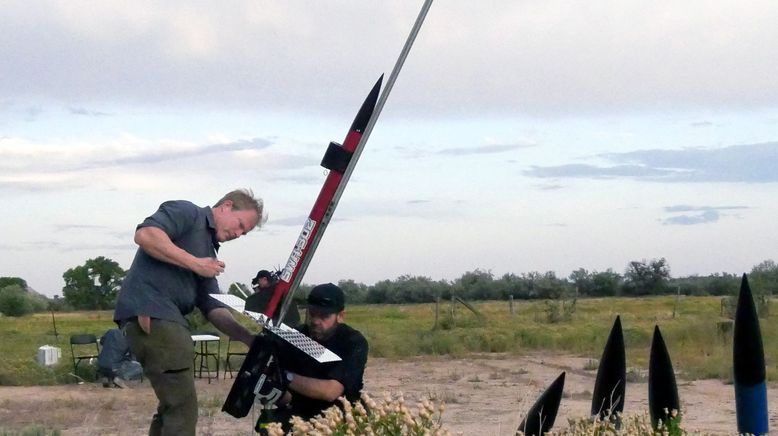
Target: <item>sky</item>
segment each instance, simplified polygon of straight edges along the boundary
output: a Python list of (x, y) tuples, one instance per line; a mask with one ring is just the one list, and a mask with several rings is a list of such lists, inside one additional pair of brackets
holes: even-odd
[[(666, 257), (673, 277), (722, 272), (741, 274), (766, 259), (776, 259), (778, 202), (778, 3), (767, 1), (603, 1), (599, 2), (438, 0), (432, 7), (303, 280), (311, 284), (349, 279), (368, 284), (409, 274), (450, 281), (475, 268), (501, 274), (554, 271), (563, 278), (576, 269), (623, 272), (630, 261)], [(0, 10), (0, 198), (5, 203), (0, 218), (0, 276), (18, 276), (43, 295), (61, 294), (64, 271), (102, 255), (129, 269), (135, 252), (134, 227), (166, 200), (185, 199), (202, 206), (213, 205), (226, 191), (248, 187), (264, 200), (269, 219), (262, 228), (222, 246), (219, 256), (227, 268), (220, 283), (249, 282), (258, 269), (283, 267), (327, 173), (318, 165), (329, 141), (342, 142), (361, 103), (378, 77), (391, 71), (423, 2), (305, 1), (111, 1), (92, 2), (8, 0)]]

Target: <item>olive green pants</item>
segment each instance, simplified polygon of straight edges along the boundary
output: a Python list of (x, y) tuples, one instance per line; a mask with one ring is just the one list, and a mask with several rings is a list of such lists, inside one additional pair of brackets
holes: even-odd
[(124, 328), (130, 349), (142, 365), (144, 374), (149, 380), (159, 401), (157, 412), (152, 419), (149, 431), (149, 436), (194, 436), (198, 415), (197, 399), (192, 366), (194, 353), (191, 335), (187, 328), (177, 323), (152, 318), (151, 327), (151, 334), (146, 334), (135, 321), (128, 322)]

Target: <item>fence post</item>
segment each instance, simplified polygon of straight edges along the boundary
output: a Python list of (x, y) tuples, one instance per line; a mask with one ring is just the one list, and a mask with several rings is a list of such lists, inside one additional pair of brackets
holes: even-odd
[(509, 303), (510, 313), (511, 315), (515, 315), (514, 304), (514, 299), (513, 295), (509, 295)]
[(433, 330), (437, 329), (438, 325), (439, 315), (440, 302), (441, 298), (439, 294), (436, 298), (435, 307), (435, 320), (433, 328)]
[(672, 318), (675, 319), (677, 311), (678, 306), (679, 304), (681, 287), (679, 285), (677, 288), (677, 292), (675, 302), (673, 309), (673, 311)]

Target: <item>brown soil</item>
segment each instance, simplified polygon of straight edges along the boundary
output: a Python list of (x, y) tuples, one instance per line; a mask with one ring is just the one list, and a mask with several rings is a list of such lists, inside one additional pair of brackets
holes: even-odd
[[(512, 435), (526, 411), (545, 388), (562, 371), (567, 371), (565, 391), (556, 427), (565, 425), (568, 418), (585, 417), (589, 412), (595, 370), (584, 370), (587, 359), (568, 356), (526, 356), (486, 355), (459, 359), (426, 357), (400, 361), (370, 359), (365, 377), (366, 390), (377, 398), (386, 391), (396, 394), (402, 392), (411, 405), (424, 396), (433, 396), (446, 402), (443, 425), (454, 433), (466, 435)], [(47, 387), (0, 387), (0, 430), (20, 430), (34, 425), (61, 430), (63, 435), (137, 435), (146, 433), (149, 420), (157, 404), (154, 395), (147, 381), (128, 389), (107, 389), (96, 383)], [(716, 380), (678, 382), (684, 413), (683, 425), (686, 429), (718, 434), (735, 434), (734, 388)], [(238, 420), (219, 411), (231, 385), (230, 379), (209, 382), (197, 380), (201, 416), (198, 425), (198, 435), (250, 435), (253, 422), (252, 416)], [(625, 413), (637, 413), (647, 410), (647, 386), (644, 381), (627, 384)], [(776, 389), (769, 389), (769, 404), (778, 404)], [(771, 427), (778, 425), (778, 412), (770, 416)]]

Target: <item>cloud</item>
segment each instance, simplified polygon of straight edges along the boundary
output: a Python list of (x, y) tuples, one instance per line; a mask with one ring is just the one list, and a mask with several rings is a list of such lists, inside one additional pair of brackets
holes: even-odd
[(415, 204), (427, 204), (432, 202), (430, 200), (422, 199), (417, 199), (415, 200), (410, 200), (406, 201), (406, 204), (414, 205)]
[(110, 228), (106, 226), (98, 225), (76, 224), (59, 224), (54, 226), (55, 232), (68, 231), (74, 230), (77, 231), (87, 230), (90, 231), (101, 231), (110, 230)]
[(516, 144), (510, 144), (500, 145), (497, 144), (493, 145), (485, 145), (473, 147), (449, 148), (438, 151), (437, 154), (448, 155), (458, 155), (489, 154), (502, 153), (518, 149), (532, 147), (532, 145)]
[(559, 184), (535, 184), (534, 187), (541, 190), (545, 190), (550, 191), (555, 190), (559, 190), (564, 188), (564, 186)]
[(697, 211), (720, 210), (737, 210), (750, 209), (746, 206), (701, 206), (679, 205), (674, 206), (670, 206), (663, 208), (667, 212), (688, 212)]
[(68, 110), (70, 114), (76, 115), (80, 115), (94, 117), (108, 116), (109, 114), (104, 112), (96, 111), (89, 110), (81, 107), (69, 107)]
[(711, 182), (766, 183), (778, 182), (778, 172), (774, 170), (778, 165), (778, 141), (757, 144), (739, 145), (712, 149), (708, 148), (689, 148), (678, 150), (661, 150), (657, 149), (641, 150), (623, 153), (607, 153), (596, 156), (614, 163), (611, 165), (571, 164), (545, 167), (535, 166), (523, 172), (526, 176), (542, 178), (587, 178), (592, 179), (615, 178), (631, 178), (656, 182), (676, 183)]
[(623, 177), (659, 177), (669, 175), (673, 171), (666, 170), (662, 170), (639, 165), (599, 166), (583, 164), (568, 164), (564, 165), (547, 167), (532, 166), (531, 169), (523, 172), (526, 176), (542, 178), (581, 178), (604, 179)]
[(719, 212), (713, 209), (706, 210), (697, 214), (689, 214), (676, 216), (667, 218), (661, 221), (665, 225), (692, 225), (716, 222), (719, 220), (720, 216)]
[(156, 183), (169, 182), (180, 173), (208, 173), (225, 168), (234, 171), (262, 168), (265, 173), (310, 165), (310, 159), (302, 157), (292, 157), (267, 149), (274, 143), (264, 138), (241, 139), (229, 142), (202, 144), (177, 141), (151, 141), (125, 135), (112, 140), (98, 143), (66, 140), (53, 140), (44, 143), (18, 138), (7, 138), (0, 142), (0, 189), (25, 191), (70, 190), (91, 186), (100, 181), (112, 180), (111, 186), (133, 184), (140, 188)]
[[(279, 182), (304, 185), (321, 184), (323, 178), (310, 175), (278, 175), (273, 177), (273, 182)], [(319, 162), (309, 162), (308, 166), (314, 165)]]
[(306, 221), (308, 217), (307, 215), (302, 215), (298, 216), (276, 219), (272, 219), (268, 221), (267, 225), (272, 226), (290, 226), (301, 227)]
[(112, 244), (106, 243), (95, 244), (85, 243), (67, 243), (56, 241), (34, 241), (25, 243), (13, 245), (6, 245), (2, 247), (11, 250), (26, 251), (49, 250), (54, 250), (61, 253), (66, 253), (78, 251), (103, 251), (115, 253), (120, 252), (133, 251), (137, 249), (137, 245), (130, 243), (116, 243)]
[[(38, 95), (72, 105), (112, 103), (180, 107), (194, 104), (227, 108), (269, 107), (327, 113), (352, 110), (380, 73), (390, 71), (418, 11), (418, 5), (410, 2), (319, 2), (293, 1), (270, 3), (242, 1), (221, 5), (174, 0), (163, 2), (56, 2), (45, 8), (32, 8), (23, 0), (8, 0), (1, 11), (5, 33), (13, 36), (0, 45), (0, 95), (23, 99)], [(778, 65), (772, 56), (778, 44), (778, 7), (772, 2), (713, 1), (704, 10), (697, 3), (675, 2), (652, 8), (636, 1), (571, 4), (558, 0), (543, 2), (498, 2), (499, 7), (473, 8), (471, 1), (453, 0), (433, 5), (409, 58), (390, 105), (396, 114), (449, 114), (528, 113), (557, 114), (632, 109), (771, 106), (778, 95)], [(685, 35), (669, 44), (668, 35)]]
[(87, 169), (118, 167), (137, 164), (151, 164), (173, 160), (179, 160), (251, 150), (262, 150), (272, 145), (271, 141), (261, 138), (255, 138), (223, 143), (202, 145), (198, 144), (166, 141), (146, 141), (132, 137), (121, 137), (111, 142), (98, 144), (53, 142), (49, 143), (35, 143), (19, 138), (12, 138), (0, 143), (0, 168), (7, 173), (33, 171), (40, 173), (75, 171)]
[(89, 180), (86, 178), (77, 179), (65, 176), (48, 177), (37, 175), (27, 175), (20, 177), (12, 177), (0, 175), (0, 190), (10, 190), (31, 192), (52, 191), (57, 191), (79, 189), (89, 185)]
[(675, 215), (661, 220), (663, 225), (692, 225), (718, 222), (723, 215), (719, 211), (725, 211), (751, 209), (746, 206), (701, 206), (679, 205), (665, 207), (664, 211), (670, 213), (682, 213), (679, 215)]
[(118, 239), (128, 241), (133, 239), (133, 231), (120, 231), (108, 226), (101, 225), (79, 224), (59, 224), (53, 226), (55, 233), (72, 232), (88, 232), (89, 234), (100, 233)]
[(111, 167), (138, 164), (153, 164), (173, 160), (181, 161), (180, 160), (204, 156), (248, 150), (261, 150), (271, 145), (271, 142), (262, 138), (255, 138), (247, 140), (239, 140), (234, 142), (222, 144), (214, 144), (181, 149), (172, 149), (156, 151), (146, 151), (145, 153), (111, 159), (101, 160), (97, 160), (83, 165), (80, 169)]
[(29, 122), (33, 122), (37, 120), (40, 115), (44, 112), (43, 108), (39, 105), (33, 105), (35, 106), (30, 106), (24, 109), (25, 121)]

